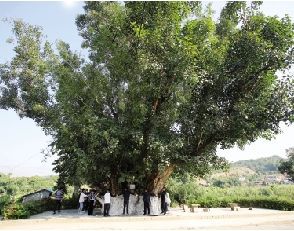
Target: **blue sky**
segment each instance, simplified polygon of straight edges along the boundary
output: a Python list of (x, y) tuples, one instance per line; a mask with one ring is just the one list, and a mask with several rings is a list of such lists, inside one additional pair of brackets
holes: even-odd
[[(43, 162), (44, 156), (41, 152), (50, 143), (50, 137), (46, 137), (42, 130), (34, 124), (32, 120), (24, 118), (20, 119), (14, 111), (0, 110), (0, 172), (8, 173), (9, 172), (15, 175), (22, 175), (26, 176), (33, 175), (46, 175), (53, 174), (51, 165), (53, 158), (49, 158), (47, 162)], [(0, 2), (0, 19), (5, 18), (17, 18), (34, 25), (38, 25), (42, 27), (44, 33), (49, 41), (54, 44), (56, 40), (60, 39), (70, 44), (73, 50), (81, 50), (80, 45), (82, 40), (78, 35), (75, 23), (75, 18), (79, 13), (83, 13), (83, 2), (76, 2), (71, 5), (60, 2)], [(267, 156), (278, 155), (285, 157), (285, 149), (294, 146), (293, 138), (294, 136), (294, 126), (288, 127), (283, 126), (284, 133), (278, 136), (275, 140), (267, 141), (261, 139), (250, 145), (246, 146), (244, 152), (236, 148), (228, 150), (221, 150), (217, 153), (231, 161), (243, 159), (254, 159)], [(288, 14), (294, 19), (294, 2), (290, 1), (265, 1), (262, 8), (265, 14), (282, 16)], [(7, 23), (0, 22), (0, 63), (8, 61), (13, 55), (11, 44), (6, 43), (7, 38), (11, 36), (10, 27)], [(217, 13), (220, 8), (225, 2), (212, 3)]]

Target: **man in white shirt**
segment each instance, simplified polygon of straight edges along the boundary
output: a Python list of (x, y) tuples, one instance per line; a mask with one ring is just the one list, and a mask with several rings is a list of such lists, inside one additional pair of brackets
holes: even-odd
[(109, 216), (110, 204), (110, 193), (108, 189), (104, 196), (104, 216)]
[(85, 193), (85, 189), (82, 189), (79, 199), (79, 204), (80, 204), (79, 208), (78, 213), (81, 213), (84, 207), (85, 198), (87, 198), (87, 195)]

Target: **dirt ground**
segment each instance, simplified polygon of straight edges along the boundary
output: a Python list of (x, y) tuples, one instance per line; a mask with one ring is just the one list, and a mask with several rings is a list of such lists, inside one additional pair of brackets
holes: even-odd
[(52, 212), (45, 212), (41, 214), (33, 216), (29, 219), (23, 220), (16, 220), (0, 221), (0, 230), (195, 230), (193, 229), (210, 230), (294, 230), (294, 211), (288, 212), (274, 210), (258, 209), (248, 210), (248, 208), (242, 208), (238, 211), (232, 211), (228, 208), (213, 208), (206, 212), (199, 208), (195, 213), (189, 212), (184, 212), (180, 209), (171, 209), (167, 215), (153, 216), (122, 216), (104, 217), (100, 215), (96, 216), (89, 216), (86, 214), (78, 214), (76, 210), (65, 210), (56, 215), (52, 215)]

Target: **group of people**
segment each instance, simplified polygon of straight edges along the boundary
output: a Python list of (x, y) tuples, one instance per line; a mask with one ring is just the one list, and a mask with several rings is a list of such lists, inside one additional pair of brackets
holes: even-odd
[[(171, 200), (168, 193), (164, 187), (161, 193), (160, 192), (161, 204), (161, 214), (167, 215), (166, 214), (167, 210), (168, 212), (168, 207), (170, 206)], [(150, 215), (150, 195), (146, 188), (143, 194), (144, 211), (143, 215)]]
[[(88, 215), (93, 215), (93, 211), (96, 205), (96, 200), (98, 196), (96, 190), (92, 189), (89, 191), (85, 189), (81, 189), (79, 200), (79, 204), (78, 213), (81, 214), (88, 210)], [(161, 214), (165, 215), (171, 202), (169, 194), (164, 187), (160, 194), (161, 202)], [(146, 188), (143, 193), (143, 205), (144, 203), (143, 215), (150, 215), (151, 195)], [(64, 192), (62, 187), (55, 192), (55, 200), (56, 202), (54, 207), (53, 214), (56, 214), (56, 211), (60, 212), (62, 199), (63, 199)], [(125, 188), (122, 193), (123, 199), (123, 215), (129, 214), (129, 200), (131, 193), (129, 189)], [(104, 209), (103, 214), (105, 216), (109, 216), (110, 207), (111, 199), (110, 201), (111, 195), (108, 189), (103, 196)]]
[[(96, 203), (97, 196), (96, 190), (92, 189), (89, 192), (85, 189), (81, 189), (81, 192), (79, 198), (79, 207), (78, 212), (79, 214), (83, 212), (84, 211), (88, 211), (88, 215), (93, 215), (93, 211), (95, 207)], [(110, 193), (108, 189), (104, 196), (104, 216), (109, 216), (110, 204)]]
[(93, 211), (96, 204), (96, 196), (97, 198), (96, 190), (92, 189), (88, 192), (86, 189), (82, 189), (79, 198), (79, 206), (78, 213), (82, 213), (82, 211), (88, 211), (88, 215), (93, 215)]

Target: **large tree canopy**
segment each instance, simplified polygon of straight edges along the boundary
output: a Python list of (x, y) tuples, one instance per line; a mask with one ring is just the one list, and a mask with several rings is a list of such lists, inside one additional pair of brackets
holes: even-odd
[(293, 25), (288, 15), (281, 19), (263, 15), (259, 10), (260, 2), (253, 2), (250, 6), (243, 2), (228, 2), (221, 12), (218, 20), (214, 21), (212, 11), (209, 6), (203, 9), (200, 2), (85, 2), (85, 14), (78, 16), (76, 22), (79, 31), (84, 40), (82, 47), (88, 49), (89, 57), (84, 59), (70, 50), (70, 45), (63, 42), (57, 44), (57, 53), (51, 48), (51, 44), (45, 41), (40, 28), (18, 21), (14, 22), (13, 30), (16, 38), (15, 55), (11, 62), (1, 65), (0, 106), (5, 109), (14, 108), (21, 117), (30, 117), (49, 134), (54, 138), (51, 147), (52, 153), (58, 156), (55, 166), (55, 171), (70, 184), (108, 182), (114, 194), (118, 192), (119, 179), (131, 177), (144, 186), (157, 193), (174, 170), (187, 171), (199, 175), (204, 174), (211, 169), (222, 167), (225, 160), (216, 156), (216, 147), (229, 148), (236, 144), (241, 146), (260, 137), (270, 138), (279, 131), (279, 122), (290, 122), (293, 117), (293, 79), (287, 71), (293, 63)]

